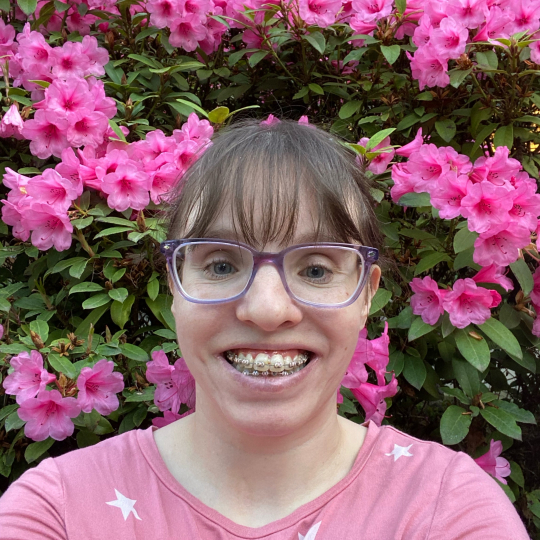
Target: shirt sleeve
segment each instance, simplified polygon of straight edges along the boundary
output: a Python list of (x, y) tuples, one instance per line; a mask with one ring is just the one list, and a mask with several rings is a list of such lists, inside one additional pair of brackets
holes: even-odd
[(57, 467), (53, 459), (46, 459), (36, 467), (27, 471), (16, 481), (12, 484), (0, 499), (0, 540), (36, 540), (40, 539), (53, 540), (67, 540), (64, 516), (64, 497), (62, 481)]
[(516, 510), (500, 486), (467, 455), (462, 453), (457, 453), (448, 466), (444, 475), (428, 540), (530, 540), (526, 530)]

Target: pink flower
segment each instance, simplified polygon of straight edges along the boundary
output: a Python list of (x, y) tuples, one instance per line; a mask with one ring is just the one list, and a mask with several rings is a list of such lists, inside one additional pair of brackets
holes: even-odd
[(67, 80), (57, 79), (46, 89), (44, 100), (34, 105), (37, 109), (51, 110), (70, 120), (83, 111), (88, 112), (93, 111), (93, 99), (89, 91), (87, 82), (81, 78), (72, 78)]
[(168, 410), (164, 411), (163, 417), (157, 417), (151, 420), (153, 425), (159, 428), (164, 427), (174, 422), (191, 414), (196, 411), (193, 409), (191, 409), (182, 414), (175, 413)]
[(458, 328), (466, 328), (470, 323), (478, 324), (482, 324), (491, 317), (491, 308), (495, 307), (501, 302), (501, 296), (495, 291), (477, 287), (476, 283), (470, 278), (458, 279), (453, 286), (452, 291), (448, 292), (443, 300), (443, 307), (449, 313), (451, 323)]
[(487, 180), (496, 185), (502, 185), (518, 174), (521, 169), (521, 165), (519, 161), (513, 158), (509, 158), (509, 149), (505, 146), (498, 146), (493, 157), (481, 157), (476, 160), (474, 165), (473, 172), (471, 176), (475, 176), (474, 181), (479, 182), (483, 180)]
[(366, 364), (374, 370), (377, 378), (378, 385), (383, 385), (385, 382), (386, 369), (389, 362), (389, 347), (388, 324), (386, 320), (384, 330), (381, 336), (372, 340), (368, 340), (367, 355)]
[(31, 231), (23, 216), (23, 206), (21, 206), (21, 202), (15, 203), (5, 199), (1, 201), (4, 206), (2, 208), (2, 219), (4, 223), (13, 227), (12, 232), (13, 236), (23, 241), (27, 241), (30, 236)]
[(472, 279), (477, 283), (493, 283), (498, 284), (503, 287), (507, 291), (512, 290), (514, 287), (512, 280), (506, 277), (504, 274), (505, 267), (498, 266), (494, 264), (487, 266), (482, 268)]
[(485, 21), (488, 11), (486, 0), (449, 0), (447, 6), (447, 12), (448, 16), (453, 18), (466, 27), (471, 29), (478, 28), (479, 25)]
[(105, 74), (104, 66), (109, 62), (109, 54), (105, 48), (98, 47), (98, 40), (93, 36), (85, 35), (83, 39), (81, 52), (89, 58), (89, 65), (87, 68), (85, 75), (91, 74), (97, 76), (101, 76)]
[[(103, 113), (106, 117), (110, 119), (114, 117), (117, 111), (116, 103), (112, 98), (106, 97), (104, 87), (103, 81), (95, 79), (94, 77), (90, 77), (86, 80), (91, 94), (94, 107), (94, 111)], [(122, 125), (121, 128), (125, 136), (130, 131)]]
[(539, 318), (537, 313), (537, 317), (534, 319), (533, 326), (531, 332), (531, 333), (537, 337), (540, 337), (540, 316)]
[(489, 230), (494, 226), (503, 225), (509, 221), (508, 213), (513, 204), (511, 195), (508, 188), (504, 186), (498, 186), (486, 181), (475, 184), (470, 184), (467, 189), (467, 194), (461, 201), (461, 215), (468, 219), (468, 226), (469, 230), (483, 233)]
[(394, 183), (393, 187), (391, 189), (391, 198), (396, 204), (404, 194), (415, 192), (416, 190), (421, 191), (421, 188), (418, 188), (419, 183), (417, 179), (413, 174), (409, 173), (406, 163), (395, 163), (392, 167), (391, 172), (391, 176)]
[(342, 1), (340, 0), (299, 0), (299, 14), (301, 19), (308, 25), (316, 25), (322, 28), (325, 28), (331, 25), (335, 22), (337, 12), (341, 9)]
[(540, 41), (535, 41), (529, 44), (530, 51), (530, 57), (533, 62), (537, 64), (540, 64)]
[(490, 450), (478, 458), (474, 461), (485, 471), (494, 477), (502, 483), (507, 485), (507, 481), (503, 478), (508, 477), (511, 473), (510, 463), (505, 458), (499, 457), (503, 450), (502, 442), (498, 440), (496, 441), (492, 439), (490, 443)]
[(461, 215), (462, 205), (462, 200), (467, 194), (469, 186), (472, 183), (467, 175), (460, 175), (459, 177), (455, 171), (451, 170), (440, 176), (437, 183), (431, 193), (431, 204), (439, 210), (439, 216), (443, 219), (452, 219)]
[(499, 266), (506, 266), (517, 260), (519, 255), (519, 249), (526, 247), (530, 244), (530, 232), (526, 228), (516, 224), (514, 221), (508, 224), (493, 228), (481, 234), (476, 240), (474, 244), (475, 250), (473, 254), (473, 261), (482, 266), (487, 266), (491, 264), (495, 264)]
[(24, 429), (25, 435), (35, 441), (42, 441), (48, 438), (49, 436), (56, 440), (63, 440), (74, 433), (74, 425), (71, 419), (79, 415), (81, 410), (75, 398), (69, 397), (63, 398), (58, 390), (49, 391), (45, 390), (39, 392), (37, 398), (30, 398), (24, 401), (18, 410), (19, 417), (27, 422)]
[(104, 136), (108, 129), (109, 125), (107, 117), (102, 112), (86, 112), (84, 111), (75, 116), (70, 123), (67, 132), (67, 138), (70, 145), (76, 147), (88, 145), (96, 147), (100, 145), (103, 141)]
[(159, 350), (152, 353), (152, 361), (147, 363), (147, 368), (146, 377), (148, 381), (157, 385), (154, 400), (155, 405), (162, 411), (171, 410), (176, 413), (179, 409), (182, 402), (189, 406), (188, 407), (193, 408), (195, 404), (195, 382), (186, 366), (185, 361), (181, 358), (175, 362), (174, 366), (169, 364), (168, 358), (163, 350)]
[(167, 201), (169, 198), (168, 194), (173, 187), (178, 182), (181, 172), (174, 163), (165, 163), (156, 170), (149, 173), (151, 178), (150, 197), (155, 204), (159, 204), (164, 201)]
[(412, 310), (415, 315), (420, 315), (422, 319), (426, 324), (435, 325), (438, 321), (440, 316), (444, 313), (443, 302), (448, 291), (439, 288), (437, 283), (431, 277), (427, 276), (423, 278), (414, 278), (409, 285), (415, 294), (411, 298), (411, 304)]
[(459, 153), (453, 148), (448, 146), (439, 148), (439, 153), (441, 158), (445, 159), (448, 164), (452, 170), (456, 171), (458, 175), (465, 174), (469, 173), (472, 169), (472, 164), (468, 156)]
[(420, 149), (420, 148), (424, 143), (422, 135), (422, 128), (419, 128), (414, 139), (409, 143), (396, 150), (396, 154), (404, 157), (408, 158), (415, 152)]
[(61, 47), (56, 47), (51, 50), (50, 54), (53, 67), (52, 71), (55, 76), (60, 78), (79, 77), (84, 77), (90, 69), (90, 59), (82, 51), (82, 43), (68, 41)]
[(147, 7), (150, 17), (151, 24), (159, 28), (164, 28), (169, 25), (169, 22), (179, 13), (179, 8), (177, 0), (155, 0), (151, 2), (148, 2)]
[(450, 167), (447, 161), (445, 154), (440, 151), (434, 144), (427, 144), (420, 147), (417, 152), (412, 153), (407, 163), (407, 168), (410, 173), (417, 177), (417, 192), (426, 191), (431, 191), (434, 187), (440, 176), (449, 171)]
[(72, 201), (76, 199), (78, 195), (78, 186), (73, 184), (73, 182), (63, 177), (55, 169), (46, 169), (42, 175), (35, 176), (29, 180), (26, 188), (27, 193), (36, 200), (36, 202), (44, 203), (53, 207), (59, 212), (66, 212), (71, 205)]
[(385, 398), (394, 396), (397, 392), (397, 380), (393, 375), (391, 382), (384, 386), (380, 386), (367, 383), (363, 383), (357, 388), (352, 388), (351, 391), (362, 407), (365, 412), (365, 421), (371, 420), (378, 425), (382, 424), (387, 407)]
[[(377, 26), (376, 22), (365, 22), (359, 14), (355, 14), (350, 20), (349, 23), (351, 27), (355, 34), (366, 35), (372, 35)], [(351, 41), (352, 45), (359, 47), (363, 46), (365, 40), (359, 39)]]
[(270, 113), (266, 120), (261, 121), (260, 124), (260, 125), (267, 126), (271, 126), (277, 124), (281, 122), (278, 118), (275, 117), (271, 114)]
[(136, 210), (143, 210), (149, 203), (149, 190), (151, 186), (150, 178), (147, 173), (140, 169), (136, 163), (130, 160), (119, 165), (115, 172), (105, 175), (101, 184), (101, 188), (104, 193), (108, 194), (107, 203), (109, 207), (122, 212), (128, 208)]
[(510, 25), (512, 34), (520, 32), (535, 32), (540, 26), (539, 20), (540, 16), (540, 5), (535, 0), (517, 0), (516, 2), (512, 2), (512, 11), (515, 16), (513, 23)]
[(412, 58), (411, 63), (412, 76), (419, 81), (419, 87), (421, 91), (427, 86), (432, 87), (434, 86), (445, 87), (451, 82), (448, 73), (448, 69), (447, 60), (439, 55), (430, 44), (429, 44), (418, 49)]
[(0, 340), (1, 340), (4, 334), (4, 328), (2, 324), (0, 324)]
[(423, 16), (420, 21), (418, 26), (415, 29), (413, 35), (413, 42), (417, 47), (421, 47), (425, 46), (430, 42), (431, 36), (433, 29), (429, 16)]
[(490, 8), (484, 24), (473, 39), (473, 42), (495, 40), (498, 38), (508, 38), (512, 30), (513, 23), (515, 16), (511, 11), (503, 11), (499, 6), (494, 6)]
[(169, 39), (170, 44), (174, 47), (178, 47), (183, 49), (188, 52), (195, 51), (198, 45), (198, 42), (205, 39), (207, 32), (206, 28), (201, 23), (200, 18), (195, 14), (190, 14), (178, 19), (173, 19), (172, 24), (170, 24), (171, 32)]
[(535, 306), (540, 306), (540, 267), (538, 267), (533, 274), (534, 287), (530, 294), (530, 298)]
[(40, 250), (45, 251), (54, 246), (57, 251), (62, 251), (68, 249), (71, 245), (73, 228), (68, 215), (47, 204), (39, 202), (33, 202), (23, 210), (23, 217), (32, 231), (31, 240), (32, 244)]
[[(182, 126), (180, 130), (174, 130), (173, 135), (174, 139), (179, 143), (188, 140), (197, 142), (200, 145), (204, 145), (212, 136), (214, 131), (208, 120), (199, 120), (199, 119), (196, 113), (192, 113), (188, 116), (188, 120)], [(150, 134), (146, 135), (148, 139)]]
[(536, 183), (522, 182), (511, 194), (513, 205), (509, 212), (510, 219), (532, 231), (536, 230), (538, 219), (538, 215), (540, 215), (540, 195), (536, 194)]
[[(384, 148), (388, 149), (380, 153), (372, 159), (370, 161), (367, 169), (375, 174), (383, 174), (387, 169), (388, 165), (394, 156), (396, 151), (392, 148), (387, 148), (391, 146), (390, 137), (386, 137), (383, 141), (373, 148), (370, 152), (376, 152)], [(360, 145), (365, 147), (369, 140), (368, 138), (363, 138), (357, 143)]]
[(119, 401), (116, 393), (121, 392), (124, 387), (124, 383), (122, 374), (113, 371), (114, 367), (114, 363), (105, 359), (100, 359), (92, 368), (88, 367), (82, 368), (80, 374), (77, 379), (77, 388), (79, 389), (77, 401), (83, 412), (89, 413), (94, 409), (102, 415), (107, 415), (119, 408)]
[(307, 115), (302, 115), (298, 121), (298, 124), (306, 126), (311, 128), (315, 128), (316, 126), (313, 124), (309, 122), (309, 119)]
[(75, 191), (75, 198), (79, 197), (82, 193), (84, 188), (82, 181), (79, 174), (79, 170), (81, 165), (80, 161), (70, 146), (62, 151), (61, 157), (62, 161), (54, 169), (64, 178), (70, 181)]
[(22, 130), (24, 123), (18, 109), (16, 104), (12, 104), (6, 113), (5, 113), (0, 122), (0, 137), (4, 138), (11, 137), (18, 139), (23, 139)]
[(464, 53), (469, 33), (468, 29), (451, 17), (447, 17), (441, 21), (439, 28), (432, 30), (429, 44), (440, 57), (445, 60), (452, 58), (457, 58)]
[(351, 5), (363, 22), (370, 23), (375, 22), (390, 15), (393, 7), (393, 0), (353, 0)]
[(14, 371), (4, 379), (3, 385), (7, 394), (16, 395), (16, 402), (20, 404), (26, 400), (35, 397), (38, 392), (46, 390), (46, 386), (56, 379), (55, 375), (48, 373), (43, 366), (43, 357), (38, 351), (32, 350), (30, 355), (26, 352), (22, 352), (11, 358), (10, 364)]
[(37, 110), (34, 115), (34, 119), (26, 121), (22, 129), (22, 135), (27, 139), (31, 140), (30, 147), (32, 154), (44, 160), (52, 155), (60, 158), (62, 151), (69, 146), (66, 135), (69, 126), (69, 122), (66, 118), (51, 110)]

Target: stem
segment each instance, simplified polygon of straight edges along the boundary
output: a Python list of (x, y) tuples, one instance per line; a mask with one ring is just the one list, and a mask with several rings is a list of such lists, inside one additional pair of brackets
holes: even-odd
[(95, 254), (92, 249), (89, 245), (81, 230), (77, 229), (76, 228), (77, 233), (76, 234), (77, 238), (81, 244), (82, 248), (91, 256), (89, 257), (95, 257)]

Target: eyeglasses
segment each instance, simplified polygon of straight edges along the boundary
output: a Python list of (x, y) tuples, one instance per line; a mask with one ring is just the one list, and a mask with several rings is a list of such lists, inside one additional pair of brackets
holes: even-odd
[(360, 294), (366, 282), (370, 267), (378, 258), (378, 250), (370, 247), (338, 243), (322, 243), (302, 244), (291, 246), (277, 253), (260, 252), (243, 243), (214, 239), (195, 239), (167, 240), (161, 244), (161, 252), (165, 255), (169, 269), (178, 290), (188, 301), (203, 304), (217, 304), (236, 300), (247, 293), (259, 268), (264, 264), (274, 265), (278, 271), (285, 289), (292, 298), (304, 304), (319, 307), (345, 307), (354, 302)]

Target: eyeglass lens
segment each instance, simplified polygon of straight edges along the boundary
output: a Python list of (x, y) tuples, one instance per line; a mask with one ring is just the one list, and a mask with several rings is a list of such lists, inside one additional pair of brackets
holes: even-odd
[[(310, 246), (297, 248), (288, 252), (284, 258), (284, 270), (286, 282), (292, 294), (300, 300), (318, 304), (333, 305), (345, 302), (353, 296), (364, 275), (364, 265), (362, 257), (354, 248), (340, 247)], [(226, 300), (241, 294), (250, 280), (254, 262), (252, 253), (243, 247), (216, 243), (203, 242), (189, 244), (179, 247), (175, 253), (175, 262), (178, 279), (185, 293), (196, 300)]]

